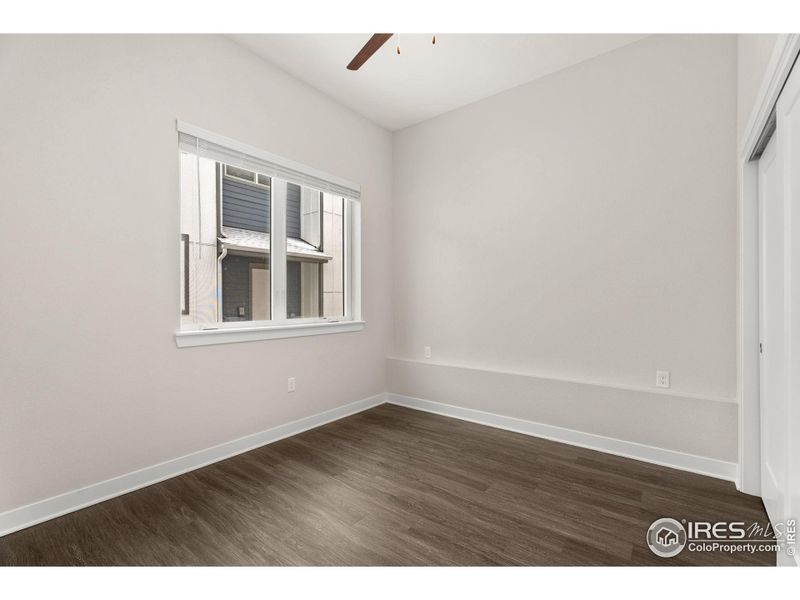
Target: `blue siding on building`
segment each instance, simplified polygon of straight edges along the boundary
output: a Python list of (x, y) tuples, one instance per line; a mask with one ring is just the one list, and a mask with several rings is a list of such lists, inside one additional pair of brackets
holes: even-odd
[(222, 224), (225, 226), (268, 233), (270, 229), (270, 188), (245, 183), (226, 177), (222, 177)]
[[(268, 233), (270, 232), (270, 189), (224, 177), (222, 183), (222, 224), (225, 226)], [(300, 239), (301, 235), (301, 189), (299, 185), (288, 183), (287, 188), (287, 236)]]
[(287, 187), (287, 237), (301, 239), (301, 189), (298, 185), (289, 183)]

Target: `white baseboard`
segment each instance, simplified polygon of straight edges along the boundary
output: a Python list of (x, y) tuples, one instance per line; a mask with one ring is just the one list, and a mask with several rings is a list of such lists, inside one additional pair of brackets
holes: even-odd
[(737, 464), (719, 460), (578, 431), (560, 427), (432, 401), (391, 393), (387, 393), (388, 403), (529, 435), (651, 463), (735, 482), (737, 473)]
[(174, 459), (36, 502), (0, 514), (0, 536), (58, 517), (208, 465), (385, 403), (389, 403), (582, 447), (678, 469), (732, 481), (736, 479), (736, 464), (732, 463), (525, 420), (392, 393), (383, 393), (374, 396)]
[(8, 511), (0, 514), (0, 536), (5, 535), (159, 482), (257, 448), (262, 446), (385, 403), (385, 393), (377, 395), (301, 419), (145, 468)]

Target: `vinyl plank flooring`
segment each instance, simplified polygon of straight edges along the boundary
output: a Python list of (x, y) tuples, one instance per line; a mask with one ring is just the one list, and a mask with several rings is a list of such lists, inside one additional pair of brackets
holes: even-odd
[(698, 520), (732, 520), (765, 523), (767, 518), (760, 499), (738, 493), (732, 483), (387, 404), (373, 409), (1, 538), (0, 565), (772, 565), (776, 557), (768, 553), (701, 553), (685, 551), (671, 560), (651, 554), (644, 537), (652, 520), (665, 516)]

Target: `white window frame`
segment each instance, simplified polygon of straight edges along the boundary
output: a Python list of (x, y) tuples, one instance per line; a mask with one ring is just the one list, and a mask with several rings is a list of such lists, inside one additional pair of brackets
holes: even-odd
[[(271, 229), (270, 236), (271, 320), (225, 322), (219, 321), (213, 324), (180, 325), (180, 310), (177, 315), (179, 322), (175, 335), (177, 347), (189, 347), (316, 335), (360, 331), (365, 325), (361, 312), (361, 208), (359, 200), (345, 197), (344, 212), (344, 316), (335, 317), (288, 318), (286, 309), (287, 291), (287, 252), (286, 221), (287, 183), (301, 183), (271, 175)], [(358, 190), (359, 186), (342, 179), (206, 130), (178, 121), (177, 126), (179, 132), (185, 133), (236, 151), (299, 171), (316, 178), (330, 181)], [(221, 284), (219, 272), (217, 278), (217, 298), (220, 298)]]

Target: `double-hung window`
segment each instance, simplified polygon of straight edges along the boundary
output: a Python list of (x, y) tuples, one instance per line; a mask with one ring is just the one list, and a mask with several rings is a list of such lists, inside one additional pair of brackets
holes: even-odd
[(180, 197), (180, 326), (176, 336), (179, 347), (358, 330), (362, 328), (360, 294), (360, 190), (358, 185), (179, 121)]

